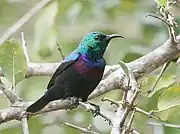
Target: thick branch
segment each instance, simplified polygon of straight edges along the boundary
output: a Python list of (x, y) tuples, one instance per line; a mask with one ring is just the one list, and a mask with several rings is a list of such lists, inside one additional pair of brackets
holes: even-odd
[[(165, 63), (172, 60), (177, 57), (180, 52), (180, 34), (177, 38), (178, 42), (177, 47), (173, 46), (169, 40), (164, 43), (164, 44), (153, 51), (136, 60), (129, 63), (127, 63), (127, 67), (134, 73), (136, 79), (139, 78), (140, 78), (146, 74), (147, 74), (153, 71)], [(90, 98), (92, 98), (100, 95), (113, 89), (116, 89), (124, 86), (125, 85), (124, 80), (124, 74), (122, 69), (120, 68), (110, 74), (107, 79), (102, 80), (96, 89), (89, 97)]]
[[(21, 121), (24, 116), (25, 112), (24, 112), (27, 108), (27, 107), (33, 103), (34, 102), (30, 102), (22, 101), (23, 102), (18, 102), (12, 106), (7, 108), (3, 110), (0, 110), (0, 124), (8, 121), (16, 119), (16, 120), (20, 120)], [(32, 114), (29, 113), (28, 116), (33, 116), (48, 112), (62, 109), (71, 109), (75, 106), (71, 105), (75, 103), (72, 98), (72, 100), (67, 99), (69, 100), (60, 100), (54, 101), (48, 104), (45, 108), (40, 111), (36, 113)]]

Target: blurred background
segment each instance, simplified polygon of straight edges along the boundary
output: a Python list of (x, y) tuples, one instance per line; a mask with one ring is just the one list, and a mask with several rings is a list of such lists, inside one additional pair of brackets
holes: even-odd
[[(147, 13), (152, 13), (156, 8), (156, 3), (152, 0), (71, 0), (58, 0), (51, 3), (40, 11), (11, 37), (20, 41), (21, 32), (25, 32), (25, 38), (28, 45), (28, 53), (31, 61), (36, 62), (58, 62), (62, 60), (56, 44), (57, 40), (62, 48), (63, 53), (66, 56), (77, 47), (84, 35), (92, 31), (100, 31), (108, 34), (117, 33), (127, 38), (125, 39), (112, 40), (104, 56), (108, 65), (117, 64), (121, 59), (125, 62), (129, 62), (138, 58), (146, 54), (164, 43), (168, 38), (168, 34), (166, 26), (160, 21), (150, 17), (146, 18)], [(40, 116), (32, 117), (29, 121), (30, 134), (47, 134), (51, 133), (56, 134), (79, 134), (80, 132), (74, 129), (61, 125), (60, 121), (67, 121), (78, 126), (87, 127), (91, 124), (93, 130), (105, 134), (109, 134), (111, 127), (110, 125), (100, 117), (93, 118), (90, 113), (81, 108), (79, 108), (72, 110), (62, 110), (44, 114)], [(0, 36), (14, 23), (17, 21), (35, 5), (41, 0), (0, 0)], [(42, 77), (31, 77), (23, 80), (17, 84), (16, 88), (19, 96), (30, 101), (38, 99), (44, 92), (51, 76)], [(136, 130), (142, 134), (176, 134), (180, 133), (179, 129), (174, 129), (162, 126), (159, 122), (152, 120), (141, 114), (137, 113), (136, 114), (133, 126)], [(180, 73), (180, 71), (174, 62), (172, 63), (155, 89), (160, 90), (176, 81), (172, 78)], [(148, 110), (157, 109), (158, 94), (157, 92), (148, 97), (142, 93), (139, 97), (137, 101), (138, 106), (148, 111)], [(20, 121), (11, 121), (0, 125), (0, 134), (21, 134), (22, 132)], [(166, 122), (171, 122), (180, 123), (180, 108), (176, 107), (164, 112), (159, 113), (160, 119)], [(159, 73), (161, 69), (157, 69), (156, 71), (143, 78), (142, 90), (150, 89), (156, 77)], [(115, 112), (116, 107), (100, 101), (100, 97), (98, 97), (90, 101), (101, 105), (101, 110), (106, 113), (113, 116)], [(116, 100), (120, 100), (122, 96), (122, 92), (120, 90), (116, 90), (103, 95)], [(2, 94), (0, 97), (0, 109), (3, 109), (9, 106), (8, 101)], [(176, 17), (178, 24), (180, 21), (180, 6), (178, 5), (172, 8), (173, 12)], [(180, 34), (180, 29), (177, 29), (177, 34)]]

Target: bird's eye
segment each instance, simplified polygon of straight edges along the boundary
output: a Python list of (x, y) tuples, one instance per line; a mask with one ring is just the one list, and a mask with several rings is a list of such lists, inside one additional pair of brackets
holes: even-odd
[(95, 38), (95, 40), (102, 40), (106, 38), (106, 35), (97, 35), (93, 38)]
[(100, 38), (99, 34), (98, 36), (97, 34), (94, 38), (96, 39), (94, 40), (99, 40)]

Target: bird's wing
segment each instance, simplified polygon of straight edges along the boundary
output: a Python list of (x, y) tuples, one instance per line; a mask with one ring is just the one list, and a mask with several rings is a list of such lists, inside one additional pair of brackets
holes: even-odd
[(73, 64), (75, 63), (75, 62), (78, 58), (80, 54), (78, 53), (71, 53), (60, 65), (56, 70), (49, 82), (48, 87), (47, 85), (47, 89), (51, 88), (54, 84), (57, 77), (58, 76), (69, 67)]

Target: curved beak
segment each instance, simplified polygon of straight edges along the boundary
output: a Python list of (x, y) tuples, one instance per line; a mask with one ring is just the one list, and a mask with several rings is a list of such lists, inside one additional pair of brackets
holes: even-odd
[(110, 41), (111, 39), (116, 38), (124, 38), (124, 37), (118, 34), (110, 34), (112, 35), (107, 35), (106, 40)]

